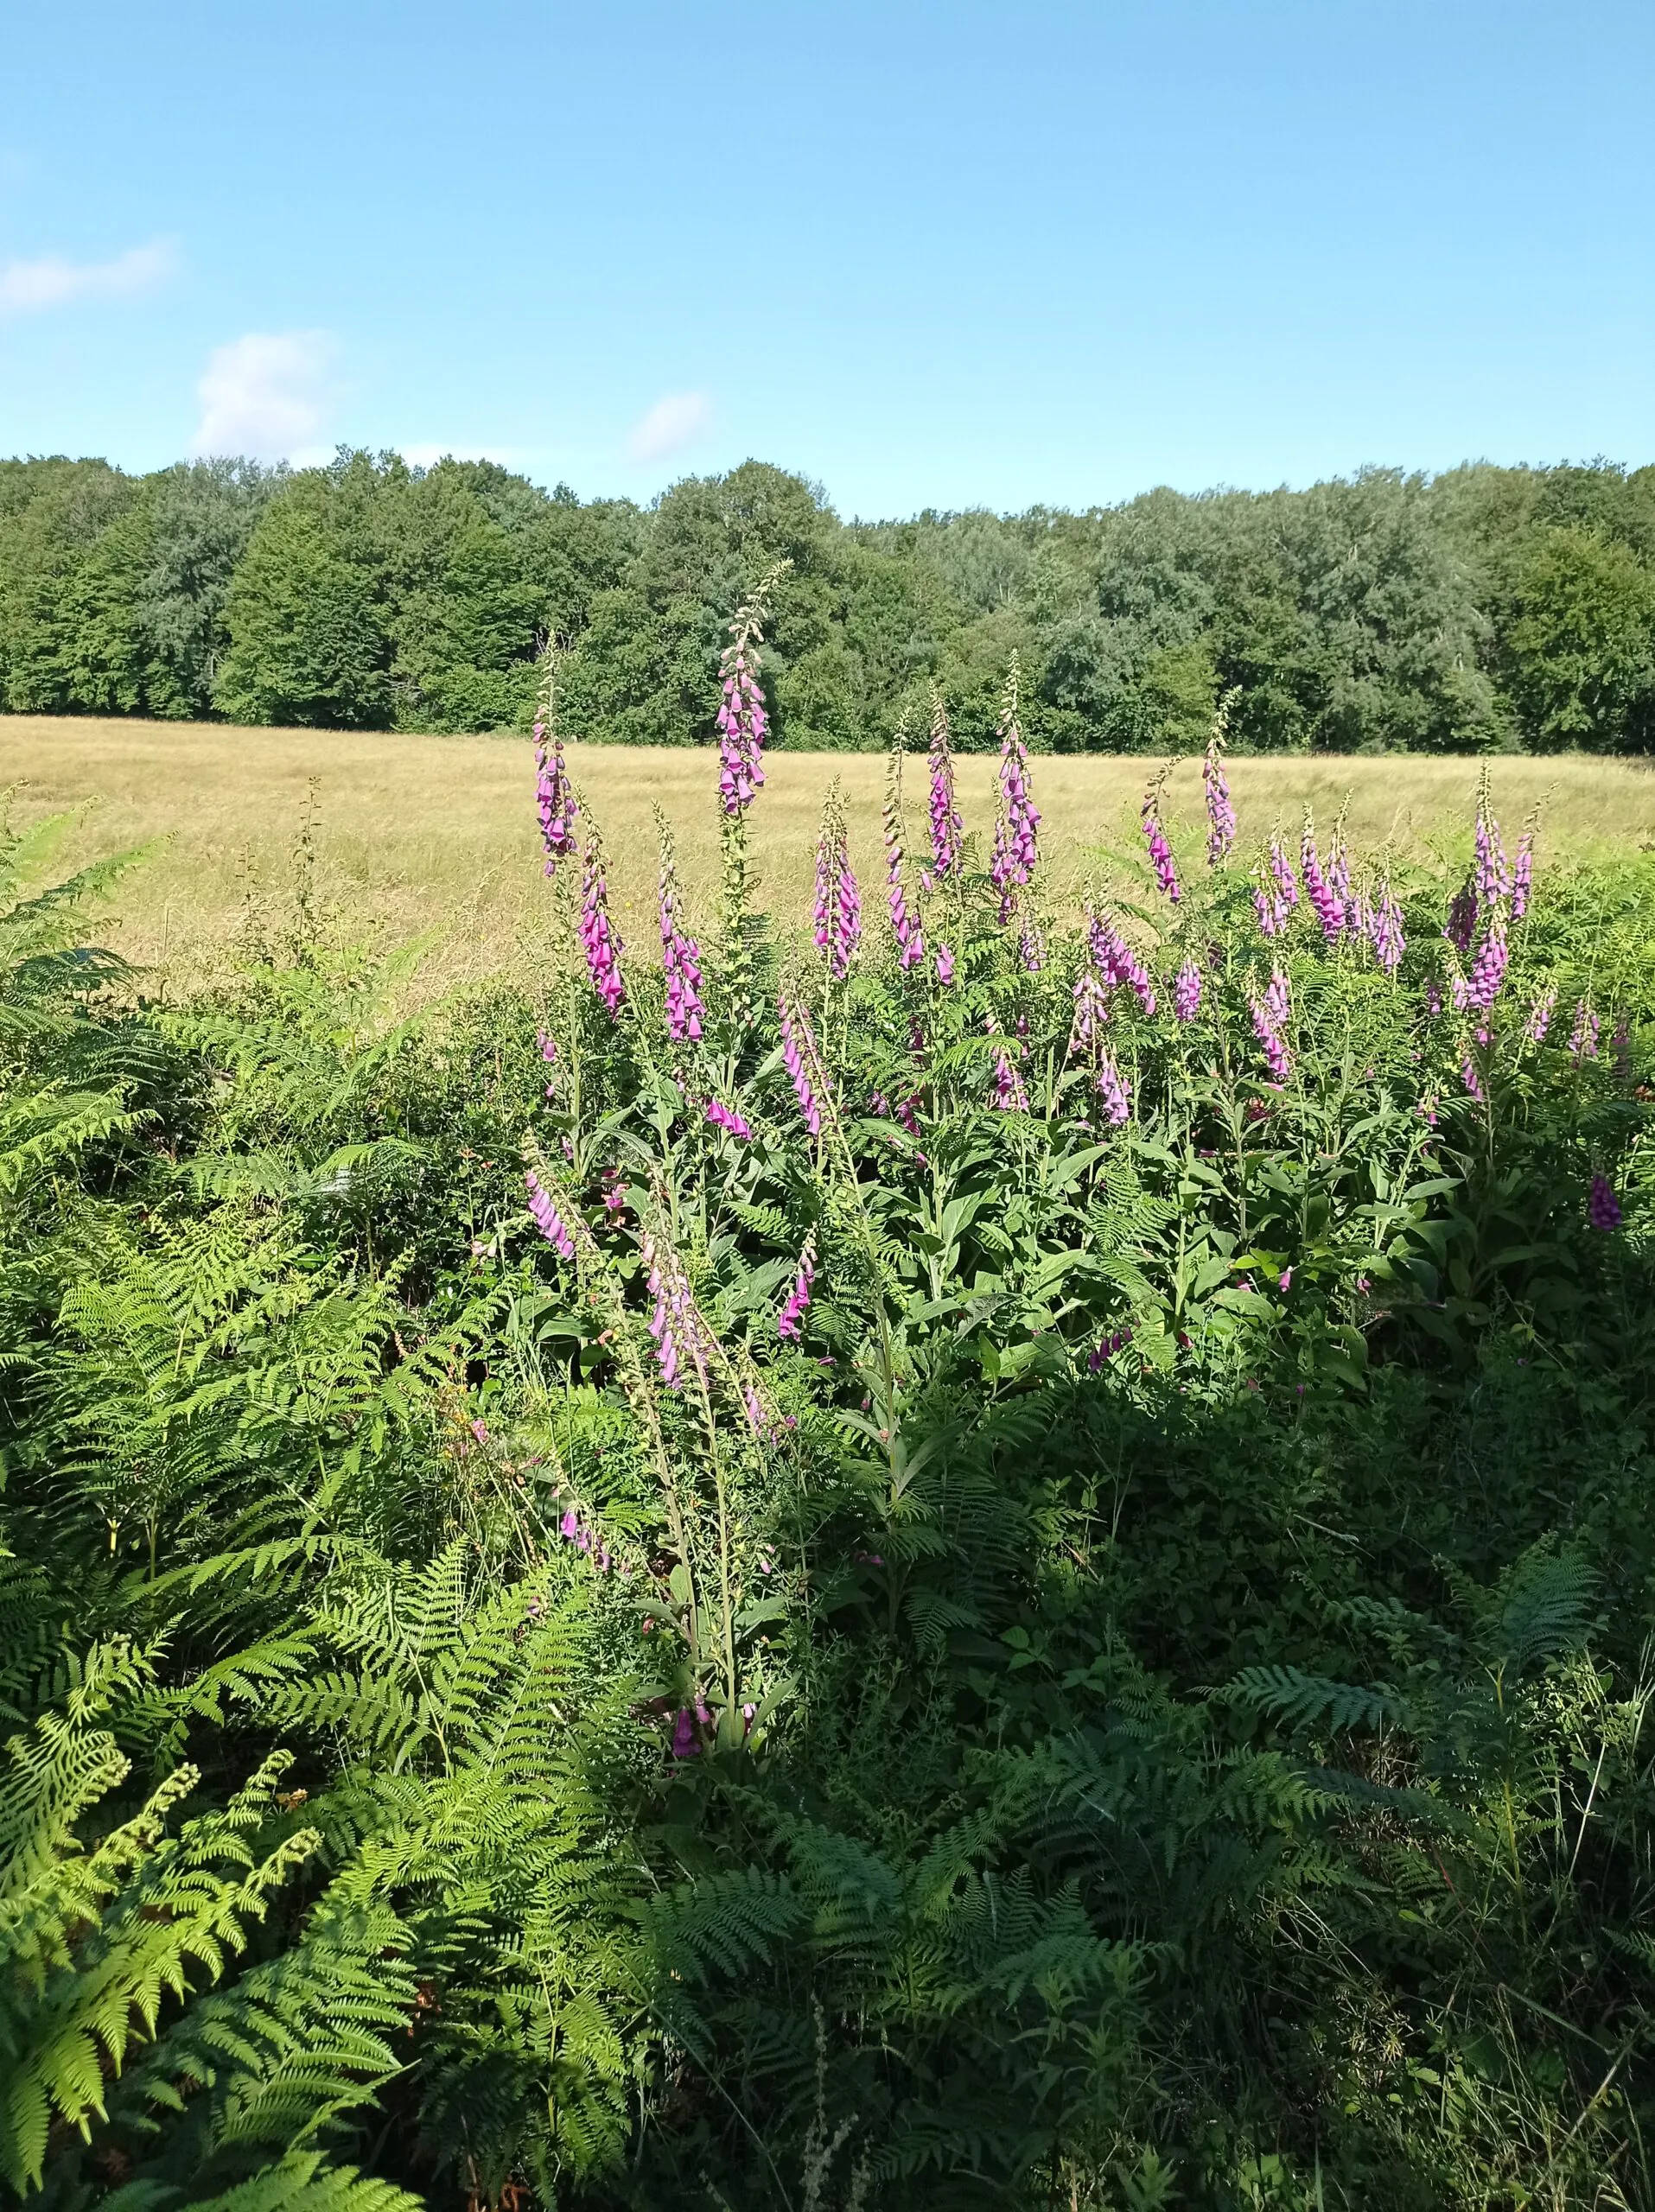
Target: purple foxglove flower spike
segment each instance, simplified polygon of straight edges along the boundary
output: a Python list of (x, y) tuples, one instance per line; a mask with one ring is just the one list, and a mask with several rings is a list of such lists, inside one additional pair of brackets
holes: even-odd
[(814, 1035), (802, 1006), (790, 1001), (784, 993), (778, 1002), (784, 1062), (808, 1130), (813, 1138), (820, 1136), (822, 1126), (821, 1094), (827, 1088)]
[(1467, 882), (1454, 896), (1450, 903), (1442, 936), (1462, 955), (1469, 950), (1474, 934), (1479, 912), (1479, 903), (1474, 887)]
[(660, 836), (659, 922), (665, 981), (665, 1020), (669, 1037), (675, 1042), (698, 1040), (703, 1035), (700, 957), (698, 944), (681, 930), (677, 918), (678, 897), (675, 854), (670, 830), (658, 809), (657, 816)]
[(1490, 810), (1487, 772), (1486, 768), (1481, 779), (1474, 834), (1474, 886), (1479, 906), (1485, 912), (1512, 893), (1513, 878), (1502, 841), (1499, 827)]
[(1021, 674), (1018, 655), (1013, 652), (999, 725), (1002, 741), (998, 776), (999, 805), (990, 861), (990, 877), (1000, 897), (1000, 918), (1003, 926), (1009, 921), (1016, 902), (1016, 893), (1029, 883), (1037, 861), (1037, 831), (1041, 817), (1029, 793), (1027, 751), (1018, 720)]
[(1305, 893), (1316, 913), (1326, 941), (1331, 944), (1342, 934), (1345, 922), (1344, 901), (1326, 879), (1318, 855), (1310, 815), (1307, 810), (1301, 844), (1301, 871)]
[(929, 817), (933, 864), (938, 880), (944, 880), (955, 872), (960, 863), (963, 826), (956, 803), (954, 771), (947, 716), (941, 692), (933, 685), (928, 765), (930, 774)]
[(951, 948), (946, 944), (938, 943), (935, 958), (935, 969), (939, 985), (944, 988), (951, 987), (954, 982), (956, 967), (955, 957)]
[(777, 1325), (779, 1334), (784, 1338), (798, 1338), (802, 1333), (803, 1319), (811, 1301), (816, 1271), (816, 1250), (814, 1236), (808, 1236), (801, 1253), (797, 1273), (787, 1298), (778, 1316)]
[(1171, 850), (1159, 817), (1159, 802), (1171, 765), (1168, 763), (1146, 791), (1141, 811), (1142, 830), (1159, 887), (1173, 904), (1180, 903), (1181, 893)]
[(742, 1141), (750, 1141), (752, 1135), (751, 1127), (739, 1113), (716, 1098), (708, 1101), (705, 1109), (705, 1117), (710, 1124), (725, 1131)]
[(1364, 906), (1362, 918), (1376, 961), (1387, 976), (1394, 977), (1400, 966), (1405, 948), (1402, 912), (1387, 880), (1381, 887), (1379, 897), (1372, 906)]
[(1229, 704), (1235, 695), (1232, 692), (1222, 703), (1208, 742), (1203, 766), (1203, 784), (1209, 828), (1206, 849), (1208, 867), (1222, 866), (1234, 843), (1237, 833), (1237, 819), (1222, 760)]
[(860, 945), (862, 928), (860, 891), (848, 855), (848, 830), (841, 785), (836, 777), (827, 794), (817, 853), (812, 939), (834, 982), (845, 981)]
[(1470, 1048), (1468, 1045), (1462, 1056), (1461, 1073), (1462, 1082), (1467, 1091), (1475, 1101), (1481, 1103), (1485, 1100), (1486, 1093)]
[(887, 858), (888, 912), (898, 952), (899, 968), (905, 973), (923, 963), (926, 954), (920, 918), (907, 904), (903, 880), (903, 851), (901, 837), (901, 754), (902, 732), (900, 728), (890, 757), (887, 798), (882, 816)]
[(1019, 963), (1024, 972), (1032, 975), (1041, 972), (1046, 962), (1046, 947), (1043, 934), (1037, 924), (1031, 920), (1025, 922), (1020, 934), (1018, 951)]
[(996, 1109), (1003, 1112), (1028, 1110), (1028, 1096), (1022, 1079), (1003, 1046), (996, 1050), (994, 1090), (990, 1102)]
[(716, 722), (720, 734), (720, 803), (726, 815), (741, 814), (751, 803), (766, 779), (761, 754), (769, 724), (759, 678), (761, 639), (769, 597), (787, 563), (784, 562), (770, 571), (730, 624), (731, 640), (721, 659), (721, 704)]
[(575, 1258), (575, 1244), (557, 1203), (531, 1172), (525, 1176), (529, 1211), (541, 1233), (565, 1262)]
[(1146, 967), (1116, 929), (1098, 916), (1088, 918), (1087, 929), (1089, 952), (1106, 982), (1130, 987), (1146, 1015), (1153, 1016), (1156, 1010), (1157, 998)]
[(601, 839), (595, 826), (589, 826), (583, 865), (582, 910), (579, 933), (592, 982), (613, 1019), (616, 1016), (626, 995), (621, 969), (621, 941), (609, 918), (604, 857)]
[(694, 1367), (704, 1386), (712, 1336), (697, 1306), (681, 1260), (672, 1249), (658, 1242), (652, 1231), (645, 1230), (639, 1239), (648, 1291), (655, 1303), (647, 1326), (656, 1345), (656, 1356), (662, 1382), (667, 1389), (679, 1389), (684, 1382), (686, 1364)]
[(1288, 979), (1279, 966), (1274, 971), (1263, 999), (1253, 997), (1249, 1003), (1255, 1033), (1264, 1050), (1275, 1086), (1284, 1084), (1292, 1068), (1292, 1057), (1281, 1033), (1288, 1017), (1289, 1007)]
[(1584, 998), (1577, 1005), (1575, 1019), (1568, 1049), (1575, 1062), (1596, 1058), (1601, 1019)]
[(1513, 920), (1521, 920), (1526, 913), (1531, 901), (1532, 887), (1534, 828), (1525, 826), (1518, 844), (1513, 868), (1511, 896), (1511, 913)]
[(1107, 1048), (1099, 1051), (1095, 1077), (1095, 1088), (1101, 1102), (1106, 1121), (1114, 1127), (1123, 1127), (1130, 1117), (1130, 1107), (1128, 1090), (1117, 1064)]
[(537, 773), (536, 809), (544, 858), (544, 875), (552, 878), (559, 864), (576, 849), (575, 826), (579, 809), (564, 766), (562, 735), (553, 734), (548, 741), (546, 722), (538, 719), (534, 725), (534, 743)]
[(1175, 1018), (1181, 1023), (1190, 1023), (1199, 1014), (1202, 997), (1203, 980), (1200, 966), (1194, 960), (1187, 960), (1181, 966), (1174, 981), (1173, 1001)]
[(1601, 1173), (1595, 1173), (1592, 1177), (1588, 1203), (1588, 1220), (1593, 1230), (1607, 1233), (1614, 1231), (1622, 1226), (1623, 1212), (1612, 1185)]
[(1463, 1005), (1469, 1010), (1487, 1013), (1502, 987), (1509, 957), (1504, 916), (1497, 906), (1491, 909), (1488, 930), (1479, 947), (1463, 994)]
[(1544, 1042), (1550, 1028), (1556, 1004), (1557, 992), (1556, 985), (1547, 987), (1537, 998), (1532, 1007), (1525, 1033), (1529, 1041), (1537, 1046)]

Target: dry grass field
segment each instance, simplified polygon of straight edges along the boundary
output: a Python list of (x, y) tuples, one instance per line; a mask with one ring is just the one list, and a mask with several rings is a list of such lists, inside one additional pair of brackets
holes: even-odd
[[(344, 925), (391, 941), (431, 933), (426, 982), (458, 982), (538, 957), (547, 906), (532, 810), (532, 766), (527, 741), (499, 737), (430, 738), (73, 718), (0, 717), (0, 790), (11, 788), (14, 819), (74, 808), (70, 861), (147, 842), (150, 856), (119, 889), (107, 938), (160, 981), (179, 987), (224, 962), (253, 906), (277, 913), (291, 898), (302, 823), (313, 812), (318, 895)], [(1244, 849), (1310, 804), (1324, 826), (1344, 807), (1353, 844), (1418, 855), (1460, 849), (1470, 818), (1478, 766), (1464, 759), (1280, 757), (1236, 760), (1231, 768)], [(653, 931), (654, 806), (671, 817), (692, 899), (710, 899), (718, 862), (712, 756), (707, 751), (572, 747), (571, 769), (606, 836), (622, 933), (640, 944)], [(821, 800), (836, 774), (845, 783), (856, 862), (866, 876), (877, 870), (884, 763), (876, 755), (772, 754), (767, 786), (753, 817), (754, 849), (767, 903), (792, 919), (805, 911)], [(1493, 766), (1495, 804), (1512, 833), (1531, 805), (1542, 806), (1541, 855), (1587, 854), (1655, 840), (1655, 771), (1622, 760), (1499, 758)], [(1072, 892), (1111, 873), (1110, 852), (1134, 851), (1136, 808), (1150, 765), (1141, 757), (1038, 757), (1032, 771), (1051, 881)], [(992, 821), (993, 758), (977, 755), (959, 763), (967, 826), (986, 836)], [(1174, 771), (1167, 817), (1194, 836), (1202, 814), (1197, 761)], [(910, 763), (910, 831), (922, 828), (923, 761)]]

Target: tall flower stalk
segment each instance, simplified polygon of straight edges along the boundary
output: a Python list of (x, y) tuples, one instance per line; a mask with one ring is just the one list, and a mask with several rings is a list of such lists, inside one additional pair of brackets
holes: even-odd
[(962, 861), (963, 823), (956, 802), (954, 766), (945, 704), (940, 689), (933, 683), (928, 758), (929, 777), (929, 821), (933, 869), (939, 881), (956, 873)]
[(1021, 671), (1018, 655), (1012, 653), (999, 722), (1001, 746), (998, 779), (999, 804), (990, 861), (990, 876), (1000, 897), (1000, 918), (1003, 925), (1009, 922), (1016, 905), (1017, 893), (1029, 883), (1037, 861), (1037, 832), (1041, 818), (1029, 791), (1027, 750), (1019, 721)]
[(740, 814), (750, 804), (766, 779), (761, 756), (769, 723), (760, 679), (763, 632), (770, 597), (788, 564), (782, 561), (769, 570), (729, 624), (730, 640), (720, 661), (721, 702), (716, 720), (720, 747), (719, 800), (726, 815)]
[(1146, 790), (1141, 810), (1142, 831), (1148, 847), (1149, 860), (1160, 889), (1173, 904), (1180, 903), (1181, 893), (1172, 853), (1160, 818), (1161, 803), (1173, 763), (1168, 761)]
[(1237, 819), (1223, 761), (1229, 715), (1238, 692), (1232, 689), (1220, 702), (1207, 742), (1202, 772), (1205, 800), (1208, 825), (1206, 855), (1209, 867), (1217, 868), (1225, 862), (1237, 836)]
[(845, 981), (860, 948), (862, 931), (861, 893), (849, 857), (847, 823), (840, 780), (836, 777), (827, 794), (817, 851), (812, 939), (834, 982)]
[(703, 1033), (700, 957), (697, 942), (684, 932), (678, 920), (679, 893), (675, 849), (670, 828), (659, 808), (655, 809), (660, 849), (659, 889), (659, 924), (665, 985), (665, 1020), (669, 1037), (675, 1042), (699, 1040)]
[(601, 835), (589, 817), (588, 836), (583, 859), (582, 905), (579, 934), (592, 982), (612, 1019), (616, 1017), (626, 995), (620, 960), (624, 947), (609, 914), (605, 859)]
[(557, 727), (557, 675), (560, 654), (554, 641), (545, 648), (545, 671), (533, 726), (534, 754), (537, 770), (536, 812), (544, 855), (544, 874), (553, 879), (561, 863), (576, 851), (576, 822), (580, 810), (564, 763), (563, 739)]
[(882, 824), (887, 858), (888, 906), (901, 969), (905, 973), (924, 963), (926, 950), (920, 914), (907, 901), (903, 873), (902, 772), (904, 728), (899, 725), (889, 757)]

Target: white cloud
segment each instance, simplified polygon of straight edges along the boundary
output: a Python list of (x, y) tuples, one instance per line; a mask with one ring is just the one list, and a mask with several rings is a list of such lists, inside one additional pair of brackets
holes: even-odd
[(170, 241), (160, 240), (136, 247), (105, 263), (75, 264), (51, 254), (31, 260), (15, 259), (0, 267), (0, 314), (17, 315), (41, 311), (81, 299), (102, 300), (135, 298), (152, 290), (176, 270), (177, 253)]
[(302, 331), (281, 334), (249, 334), (213, 349), (197, 389), (203, 411), (192, 443), (196, 454), (243, 454), (259, 459), (292, 458), (302, 465), (318, 457), (327, 459), (329, 448), (315, 442), (331, 401), (328, 374), (334, 352), (334, 340), (324, 331)]
[(664, 459), (694, 442), (711, 426), (712, 407), (707, 394), (694, 392), (665, 396), (653, 404), (633, 428), (627, 441), (627, 453), (634, 461), (647, 462)]

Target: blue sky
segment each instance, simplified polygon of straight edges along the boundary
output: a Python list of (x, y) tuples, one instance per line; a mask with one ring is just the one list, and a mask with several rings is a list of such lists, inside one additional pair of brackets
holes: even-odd
[(1464, 459), (1655, 458), (1655, 5), (1511, 1), (1022, 0), (1020, 6), (871, 0), (755, 6), (342, 0), (28, 7), (11, 0), (0, 128), (0, 451), (95, 453), (137, 468), (205, 449), (320, 457), (336, 442), (496, 454), (540, 480), (647, 499), (676, 477), (760, 455), (820, 480), (844, 515), (1115, 500), (1152, 485), (1296, 484), (1376, 462), (1438, 469)]

